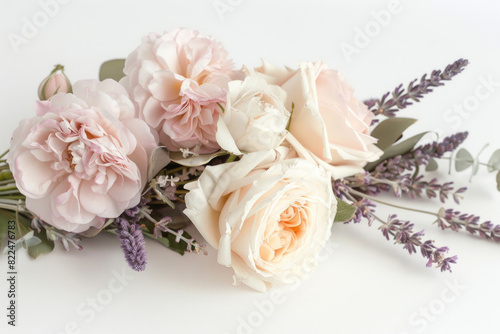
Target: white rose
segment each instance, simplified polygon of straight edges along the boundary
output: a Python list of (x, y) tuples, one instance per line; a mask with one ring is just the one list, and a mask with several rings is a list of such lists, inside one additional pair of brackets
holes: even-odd
[(286, 92), (278, 86), (268, 84), (264, 79), (250, 76), (243, 81), (233, 81), (229, 83), (228, 99), (224, 113), (219, 119), (216, 137), (218, 144), (224, 149), (234, 154), (239, 155), (246, 153), (272, 149), (278, 147), (283, 141), (287, 133), (286, 127), (291, 113), (285, 108)]
[(275, 162), (275, 151), (249, 153), (237, 162), (207, 167), (198, 180), (185, 186), (190, 191), (186, 196), (186, 208), (184, 212), (191, 220), (209, 244), (218, 250), (218, 262), (223, 265), (232, 267), (235, 273), (235, 283), (243, 283), (259, 291), (265, 292), (275, 285), (296, 282), (316, 267), (317, 257), (330, 235), (336, 211), (337, 202), (332, 191), (330, 174), (312, 162), (302, 159), (288, 159)]

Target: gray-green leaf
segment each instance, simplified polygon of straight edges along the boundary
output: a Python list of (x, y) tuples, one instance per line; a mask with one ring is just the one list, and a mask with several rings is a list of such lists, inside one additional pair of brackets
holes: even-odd
[(163, 146), (161, 146), (154, 149), (150, 157), (148, 167), (148, 182), (152, 180), (156, 175), (159, 172), (171, 162), (170, 154), (167, 148)]
[(474, 159), (472, 155), (466, 149), (462, 148), (457, 152), (457, 153), (455, 157), (455, 168), (457, 172), (463, 171), (464, 170), (472, 166), (474, 162)]
[(101, 65), (99, 75), (99, 79), (102, 81), (106, 79), (112, 79), (116, 81), (118, 81), (126, 75), (123, 72), (123, 71), (125, 64), (125, 59), (113, 59), (115, 60), (110, 60), (105, 62)]
[(386, 160), (394, 157), (399, 155), (403, 155), (411, 151), (424, 135), (425, 135), (429, 132), (423, 132), (412, 137), (404, 141), (397, 144), (393, 145), (385, 150), (384, 153), (380, 159), (374, 162), (370, 163), (365, 166), (365, 170), (371, 171), (382, 162)]
[(497, 149), (492, 155), (488, 162), (488, 171), (491, 172), (495, 171), (496, 170), (500, 170), (500, 149)]
[(35, 234), (37, 235), (33, 238), (36, 238), (40, 240), (38, 244), (28, 247), (28, 254), (29, 254), (31, 258), (36, 259), (38, 256), (52, 252), (54, 248), (54, 243), (53, 241), (48, 239), (46, 234), (44, 230), (43, 232)]
[(171, 152), (170, 157), (172, 161), (183, 166), (190, 167), (195, 167), (207, 164), (209, 162), (213, 159), (219, 156), (226, 155), (229, 153), (222, 150), (211, 154), (193, 156), (186, 158), (183, 157), (182, 152)]
[(351, 219), (355, 213), (356, 209), (353, 205), (349, 204), (344, 201), (340, 199), (337, 199), (337, 211), (334, 220), (335, 223), (340, 222), (345, 222)]
[(433, 158), (431, 158), (428, 163), (425, 170), (429, 172), (432, 171), (434, 171), (438, 169), (438, 165), (435, 159)]
[(417, 121), (418, 119), (397, 117), (398, 118), (389, 118), (383, 121), (371, 132), (371, 136), (378, 139), (378, 143), (376, 144), (380, 149), (384, 150), (389, 147), (397, 141), (402, 135), (405, 130)]
[(500, 191), (500, 171), (499, 171), (496, 176), (497, 186), (497, 190)]

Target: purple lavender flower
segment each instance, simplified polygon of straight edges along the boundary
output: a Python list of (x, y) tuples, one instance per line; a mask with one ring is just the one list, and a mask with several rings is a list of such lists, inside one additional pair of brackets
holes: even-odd
[(389, 117), (395, 117), (397, 111), (412, 105), (412, 101), (419, 102), (419, 99), (434, 90), (430, 87), (437, 87), (445, 84), (441, 81), (451, 80), (453, 76), (459, 74), (468, 64), (468, 60), (460, 59), (446, 67), (443, 71), (437, 70), (433, 71), (430, 76), (424, 75), (416, 85), (418, 79), (412, 80), (405, 91), (402, 84), (397, 87), (392, 93), (388, 92), (382, 96), (382, 98), (378, 100), (369, 100), (365, 102), (369, 109), (376, 115), (383, 115)]
[(477, 235), (482, 238), (492, 240), (498, 242), (500, 241), (500, 225), (493, 225), (489, 220), (480, 224), (479, 225), (480, 217), (478, 216), (467, 214), (451, 209), (446, 209), (448, 210), (441, 209), (438, 214), (438, 226), (443, 230), (450, 229), (456, 232), (464, 229), (472, 235)]
[(450, 257), (446, 258), (444, 254), (448, 252), (448, 247), (442, 247), (438, 248), (434, 245), (434, 241), (429, 240), (422, 242), (421, 240), (424, 235), (424, 231), (413, 232), (414, 225), (407, 221), (402, 221), (397, 219), (397, 215), (390, 215), (387, 221), (382, 224), (379, 228), (384, 236), (388, 240), (393, 239), (395, 244), (402, 244), (409, 254), (416, 253), (418, 248), (420, 248), (422, 256), (428, 259), (427, 268), (435, 264), (437, 268), (441, 268), (441, 271), (451, 270), (450, 263), (456, 263), (457, 256)]
[(121, 243), (121, 247), (124, 253), (126, 261), (133, 270), (137, 271), (141, 271), (145, 270), (147, 261), (144, 237), (141, 227), (138, 223), (132, 223), (123, 218), (116, 218), (115, 220), (118, 225), (117, 231), (117, 236)]

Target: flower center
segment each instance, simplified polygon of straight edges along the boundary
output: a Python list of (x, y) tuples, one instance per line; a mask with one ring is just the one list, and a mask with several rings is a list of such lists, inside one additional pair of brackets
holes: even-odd
[(260, 256), (262, 260), (270, 262), (281, 260), (287, 253), (292, 252), (297, 248), (297, 242), (302, 236), (307, 224), (307, 206), (303, 203), (296, 202), (281, 213), (279, 219), (276, 221), (268, 223), (265, 233), (264, 240), (260, 248)]

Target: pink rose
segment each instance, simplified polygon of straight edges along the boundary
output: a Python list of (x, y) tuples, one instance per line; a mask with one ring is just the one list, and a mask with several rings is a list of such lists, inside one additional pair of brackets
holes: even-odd
[(151, 34), (143, 38), (142, 44), (127, 58), (124, 71), (127, 76), (120, 81), (127, 89), (138, 106), (140, 117), (160, 133), (160, 143), (172, 151), (178, 151), (182, 148), (195, 150), (201, 153), (210, 153), (220, 149), (215, 137), (221, 109), (218, 104), (226, 105), (227, 84), (237, 72), (233, 71), (233, 64), (227, 57), (227, 53), (220, 43), (211, 38), (189, 29), (175, 29), (163, 35)]
[(148, 155), (156, 145), (156, 140), (147, 124), (142, 120), (130, 117), (134, 114), (133, 104), (127, 97), (127, 91), (115, 81), (106, 80), (102, 82), (94, 81), (81, 81), (74, 84), (74, 94), (59, 93), (53, 96), (50, 101), (36, 102), (36, 117), (22, 121), (13, 134), (8, 161), (19, 189), (26, 197), (26, 207), (48, 223), (60, 229), (77, 233), (87, 231), (90, 227), (101, 228), (107, 218), (116, 218), (126, 209), (138, 204), (146, 179)]
[(313, 159), (319, 164), (331, 172), (334, 178), (341, 178), (363, 172), (363, 167), (369, 162), (377, 160), (383, 153), (376, 145), (377, 140), (370, 136), (370, 125), (374, 116), (363, 103), (354, 98), (352, 89), (336, 71), (329, 69), (321, 62), (301, 63), (296, 71), (277, 68), (267, 63), (257, 69), (255, 74), (260, 75), (270, 83), (279, 85), (288, 93), (287, 108), (294, 104), (292, 119), (289, 130), (291, 134), (289, 140), (301, 156)]

